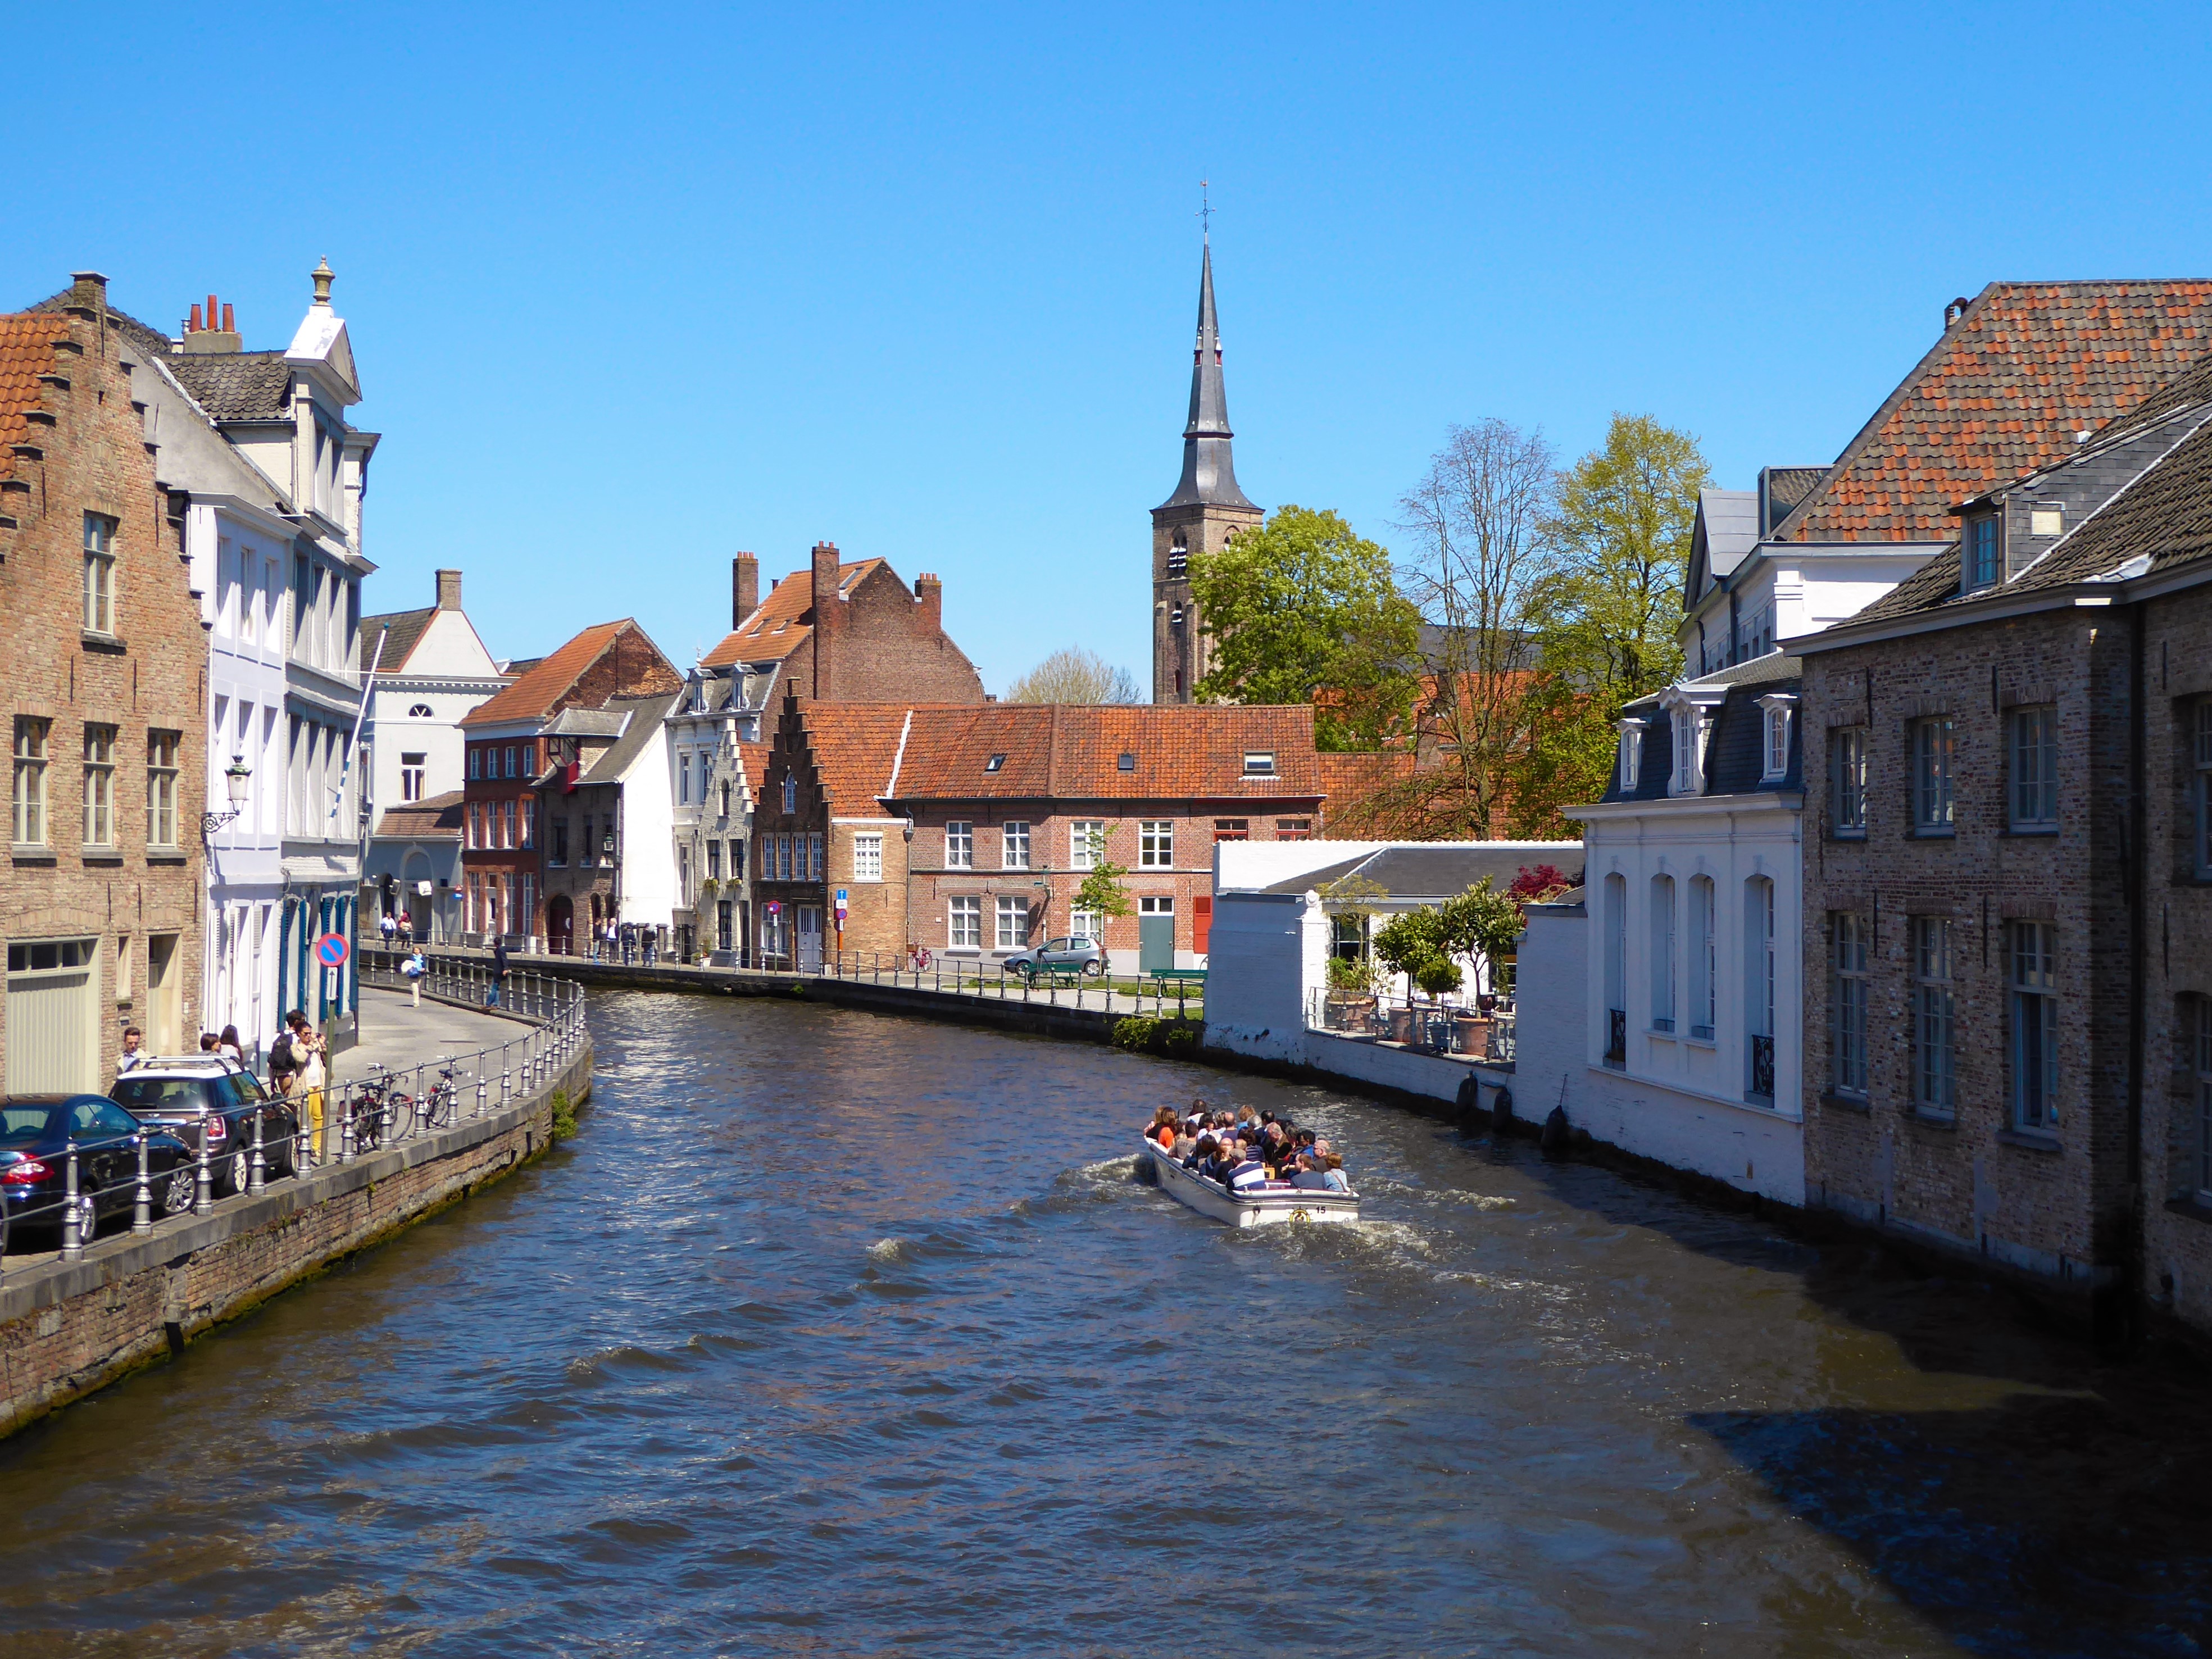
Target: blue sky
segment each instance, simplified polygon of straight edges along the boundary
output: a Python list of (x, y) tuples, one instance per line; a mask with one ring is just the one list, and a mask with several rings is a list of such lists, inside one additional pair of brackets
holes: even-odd
[(727, 629), (729, 556), (754, 550), (769, 574), (799, 568), (815, 539), (945, 578), (948, 625), (996, 689), (1054, 646), (1083, 643), (1146, 672), (1149, 510), (1176, 482), (1195, 299), (1198, 180), (1212, 180), (1216, 261), (1240, 480), (1256, 501), (1334, 507), (1378, 540), (1449, 423), (1494, 416), (1542, 428), (1569, 456), (1595, 443), (1613, 410), (1647, 411), (1698, 434), (1723, 483), (1747, 487), (1760, 464), (1826, 462), (1939, 331), (1942, 304), (1993, 279), (2212, 275), (2203, 15), (2175, 7), (1097, 7), (171, 8), (32, 10), (10, 21), (10, 55), (62, 68), (18, 137), (0, 303), (28, 304), (86, 265), (108, 272), (116, 304), (169, 329), (210, 289), (235, 303), (249, 347), (284, 343), (327, 254), (368, 392), (358, 418), (383, 434), (368, 502), (374, 609), (427, 603), (435, 566), (463, 567), (471, 611), (496, 654), (536, 654), (593, 620), (633, 614), (682, 662)]

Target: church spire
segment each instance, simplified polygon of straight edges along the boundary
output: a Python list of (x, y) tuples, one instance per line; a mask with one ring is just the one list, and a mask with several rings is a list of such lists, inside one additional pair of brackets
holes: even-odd
[(1235, 479), (1231, 451), (1232, 433), (1228, 421), (1211, 261), (1210, 234), (1204, 240), (1196, 344), (1182, 476), (1176, 489), (1162, 507), (1215, 505), (1257, 510), (1241, 491)]

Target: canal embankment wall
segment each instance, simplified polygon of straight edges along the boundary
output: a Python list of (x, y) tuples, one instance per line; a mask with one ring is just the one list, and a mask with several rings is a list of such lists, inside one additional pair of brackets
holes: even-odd
[(568, 1109), (589, 1097), (593, 1053), (580, 1020), (576, 1038), (546, 1060), (540, 1079), (495, 1104), (502, 1084), (488, 1076), (483, 1115), (472, 1115), (465, 1086), (457, 1122), (214, 1205), (212, 1213), (171, 1217), (147, 1234), (126, 1234), (88, 1243), (81, 1260), (49, 1260), (27, 1267), (9, 1264), (0, 1280), (0, 1437), (162, 1358), (299, 1283), (512, 1173), (553, 1146), (556, 1097)]

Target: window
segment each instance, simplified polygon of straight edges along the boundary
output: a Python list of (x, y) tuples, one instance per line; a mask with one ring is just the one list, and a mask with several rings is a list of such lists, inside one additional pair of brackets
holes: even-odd
[(1116, 763), (1117, 771), (1124, 773), (1133, 773), (1136, 769), (1135, 757), (1133, 752), (1124, 751), (1118, 755)]
[(178, 845), (178, 807), (177, 799), (180, 733), (150, 730), (148, 736), (148, 845), (170, 848)]
[(1019, 896), (999, 896), (995, 904), (996, 948), (1002, 951), (1017, 950), (1027, 945), (1029, 939), (1029, 907), (1027, 899)]
[(1992, 586), (1998, 580), (1999, 527), (1996, 514), (1982, 514), (1968, 520), (1965, 527), (1964, 565), (1966, 571), (1966, 587), (1970, 591)]
[(47, 841), (46, 775), (50, 722), (44, 719), (18, 715), (14, 722), (13, 838), (15, 844), (27, 846), (44, 845)]
[(991, 754), (987, 759), (985, 769), (988, 774), (995, 774), (1002, 770), (1006, 757), (1003, 752)]
[(1070, 826), (1070, 868), (1077, 872), (1090, 872), (1103, 861), (1106, 840), (1106, 826), (1103, 821), (1073, 821)]
[(2183, 1068), (2190, 1074), (2194, 1100), (2197, 1152), (2194, 1183), (2201, 1197), (2212, 1190), (2212, 997), (2193, 997), (2194, 1027), (2185, 1036), (2191, 1048)]
[(1668, 793), (1676, 795), (1691, 795), (1703, 793), (1702, 764), (1705, 711), (1696, 705), (1685, 705), (1672, 711), (1674, 764)]
[(1008, 822), (1002, 827), (1002, 867), (1010, 870), (1028, 870), (1030, 866), (1030, 825), (1025, 822)]
[(1140, 821), (1139, 867), (1159, 869), (1171, 868), (1173, 865), (1173, 821)]
[(1953, 793), (1954, 726), (1949, 717), (1936, 717), (1916, 721), (1912, 728), (1913, 766), (1912, 795), (1913, 821), (1916, 831), (1922, 834), (1950, 834), (1954, 823)]
[(588, 868), (597, 865), (597, 847), (593, 834), (594, 820), (591, 815), (586, 815), (581, 817), (579, 865)]
[(1152, 896), (1142, 897), (1139, 900), (1139, 910), (1140, 915), (1172, 915), (1174, 911), (1174, 898), (1170, 896)]
[(710, 841), (706, 845), (708, 878), (719, 883), (722, 873), (722, 854), (721, 843), (718, 841)]
[(87, 724), (82, 732), (83, 777), (83, 808), (82, 836), (85, 846), (106, 848), (114, 846), (114, 753), (116, 729), (113, 726)]
[(428, 752), (403, 752), (401, 756), (400, 791), (402, 802), (416, 802), (422, 799)]
[(483, 751), (481, 748), (471, 746), (468, 751), (468, 763), (467, 775), (470, 780), (478, 780), (482, 775), (482, 767)]
[(517, 803), (511, 799), (504, 803), (502, 848), (511, 849), (520, 845), (517, 835)]
[(795, 837), (790, 835), (779, 835), (774, 838), (777, 870), (777, 878), (787, 882), (794, 879), (793, 868), (793, 850)]
[(954, 949), (980, 949), (981, 938), (981, 899), (980, 896), (958, 896), (948, 899), (948, 946)]
[(517, 749), (510, 744), (504, 750), (504, 777), (512, 778), (517, 776)]
[(1246, 751), (1243, 756), (1243, 775), (1247, 776), (1273, 776), (1276, 772), (1275, 757), (1273, 751)]
[(418, 703), (410, 707), (408, 711), (408, 717), (414, 719), (434, 719), (434, 712), (429, 705)]
[(1216, 842), (1245, 841), (1249, 839), (1249, 819), (1229, 818), (1213, 820), (1213, 839)]
[(1689, 884), (1691, 913), (1689, 939), (1689, 1036), (1698, 1041), (1713, 1042), (1716, 1035), (1717, 988), (1716, 890), (1711, 878), (1698, 875)]
[(1070, 910), (1069, 925), (1073, 936), (1096, 941), (1103, 941), (1103, 916), (1098, 912), (1078, 908)]
[(2009, 823), (2014, 830), (2054, 830), (2057, 824), (2057, 730), (2055, 708), (2015, 708), (2009, 716)]
[(1672, 1033), (1675, 1028), (1675, 951), (1674, 881), (1670, 876), (1655, 876), (1650, 882), (1650, 939), (1651, 990), (1650, 1028), (1654, 1032)]
[(1831, 916), (1832, 964), (1830, 1085), (1835, 1093), (1862, 1097), (1868, 1093), (1869, 1036), (1868, 941), (1866, 923), (1855, 914), (1838, 912)]
[(883, 860), (884, 837), (881, 832), (863, 832), (854, 835), (852, 879), (857, 882), (880, 882), (883, 878)]
[(1868, 732), (1863, 726), (1832, 728), (1830, 743), (1833, 793), (1832, 823), (1833, 833), (1838, 836), (1863, 837), (1867, 826)]
[(1620, 723), (1617, 762), (1617, 774), (1619, 787), (1623, 792), (1632, 791), (1638, 787), (1643, 726), (1641, 720), (1624, 720)]
[(1626, 1066), (1626, 951), (1627, 898), (1625, 876), (1614, 872), (1605, 877), (1603, 893), (1604, 962), (1607, 1024), (1603, 1056), (1605, 1065), (1617, 1068)]
[(87, 513), (83, 520), (83, 560), (82, 629), (112, 636), (117, 630), (114, 539), (118, 521), (101, 514)]
[(566, 817), (553, 819), (550, 824), (550, 846), (548, 851), (548, 863), (555, 866), (565, 866), (568, 860), (568, 823)]
[[(730, 817), (731, 798), (731, 784), (726, 781), (720, 785), (720, 817), (726, 820)], [(702, 775), (703, 787), (706, 773), (705, 763), (702, 759)]]
[(1771, 781), (1785, 778), (1789, 769), (1791, 715), (1796, 698), (1786, 694), (1771, 694), (1759, 700), (1763, 713), (1763, 781)]
[(687, 752), (678, 757), (678, 799), (679, 804), (689, 805), (690, 800), (691, 757)]
[(1745, 1014), (1747, 1030), (1747, 1099), (1771, 1104), (1776, 1092), (1775, 1017), (1777, 996), (1776, 901), (1774, 882), (1765, 877), (1753, 877), (1744, 885), (1746, 958)]
[(481, 823), (482, 803), (471, 802), (468, 805), (466, 846), (471, 850), (481, 848), (483, 845)]
[(520, 837), (518, 845), (525, 848), (533, 848), (536, 845), (535, 836), (536, 801), (526, 799), (521, 805)]
[(1182, 580), (1188, 574), (1188, 549), (1184, 542), (1178, 541), (1171, 545), (1167, 554), (1165, 564), (1165, 575), (1168, 580)]
[(1304, 840), (1311, 836), (1311, 820), (1308, 818), (1279, 818), (1275, 821), (1277, 840)]
[(1948, 919), (1923, 916), (1911, 919), (1912, 962), (1912, 1088), (1915, 1109), (1926, 1115), (1948, 1117), (1955, 1110), (1954, 1003), (1953, 976), (1953, 925)]
[(745, 877), (747, 842), (732, 838), (728, 843), (729, 852), (729, 866), (732, 881), (742, 881)]
[(974, 866), (973, 823), (966, 821), (951, 821), (945, 824), (944, 866), (948, 869), (969, 869)]
[(2200, 700), (2193, 708), (2193, 769), (2191, 793), (2194, 810), (2194, 865), (2199, 878), (2212, 878), (2212, 697)]
[(797, 809), (797, 784), (795, 776), (787, 772), (781, 780), (782, 811), (787, 814), (795, 812)]
[(481, 933), (483, 929), (483, 904), (480, 872), (471, 871), (466, 873), (466, 888), (465, 929), (471, 933)]
[(2036, 1134), (2055, 1133), (2057, 1121), (2056, 1088), (2057, 1072), (2057, 985), (2055, 969), (2056, 927), (2049, 923), (2017, 921), (2008, 924), (2012, 1124), (2016, 1130)]
[(811, 832), (805, 836), (806, 867), (802, 878), (815, 881), (823, 880), (825, 874), (824, 836), (820, 832)]

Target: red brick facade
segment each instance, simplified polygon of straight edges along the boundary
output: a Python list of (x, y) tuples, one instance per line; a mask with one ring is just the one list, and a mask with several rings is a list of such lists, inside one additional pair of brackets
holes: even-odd
[(0, 599), (10, 646), (0, 671), (15, 763), (13, 848), (0, 893), (0, 933), (9, 946), (9, 981), (0, 1038), (9, 1089), (103, 1089), (112, 1078), (125, 1020), (146, 1029), (150, 1046), (173, 1052), (197, 1047), (201, 970), (202, 846), (208, 647), (182, 556), (182, 532), (160, 487), (124, 346), (106, 309), (104, 278), (79, 276), (63, 310), (0, 318)]

